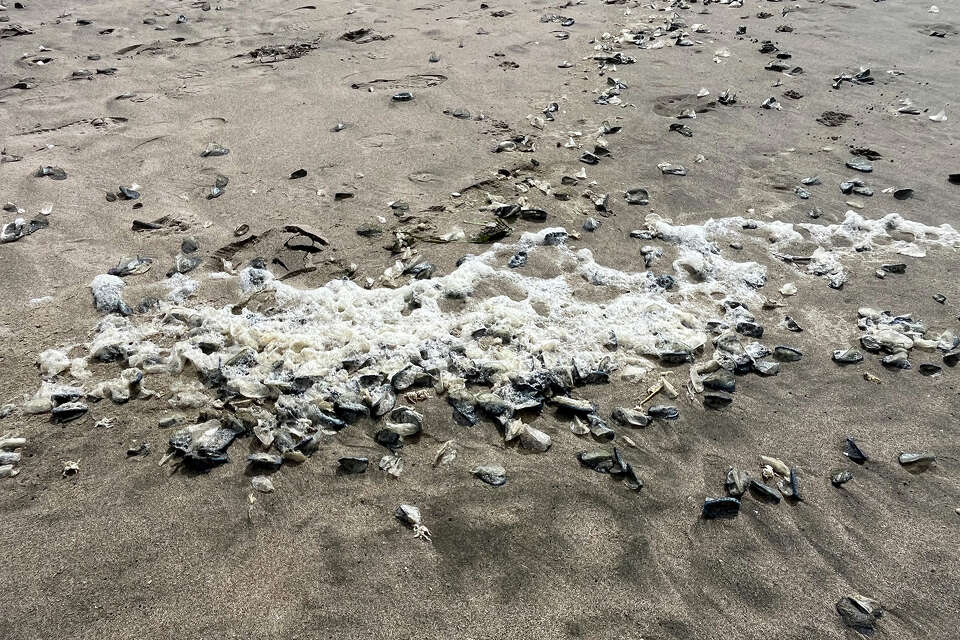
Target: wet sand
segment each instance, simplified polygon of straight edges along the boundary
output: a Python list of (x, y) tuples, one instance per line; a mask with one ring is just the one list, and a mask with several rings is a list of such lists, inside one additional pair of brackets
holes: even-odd
[[(957, 9), (917, 2), (695, 4), (676, 12), (687, 25), (707, 25), (691, 47), (621, 48), (637, 61), (600, 75), (592, 40), (639, 22), (659, 25), (672, 14), (645, 5), (590, 2), (561, 8), (546, 2), (323, 3), (223, 2), (204, 12), (198, 4), (91, 2), (67, 15), (34, 0), (0, 13), (34, 33), (0, 40), (0, 87), (29, 78), (30, 89), (0, 89), (0, 147), (23, 160), (0, 164), (0, 199), (22, 206), (30, 220), (49, 202), (49, 227), (0, 248), (1, 401), (19, 404), (39, 386), (36, 356), (46, 348), (85, 342), (102, 314), (92, 307), (88, 283), (124, 257), (151, 256), (153, 269), (128, 279), (129, 301), (158, 293), (184, 237), (197, 237), (205, 263), (194, 277), (217, 270), (209, 256), (246, 223), (254, 234), (289, 223), (310, 226), (330, 242), (312, 261), (316, 269), (286, 282), (312, 288), (350, 271), (355, 282), (377, 277), (394, 262), (385, 237), (363, 238), (354, 229), (369, 224), (440, 234), (486, 220), (475, 184), (506, 168), (555, 184), (581, 169), (580, 150), (563, 148), (568, 131), (594, 131), (605, 120), (624, 129), (608, 138), (611, 157), (586, 168), (596, 191), (611, 195), (612, 216), (599, 216), (579, 185), (568, 202), (527, 194), (550, 214), (548, 224), (577, 230), (590, 215), (604, 224), (575, 240), (602, 264), (642, 271), (641, 241), (628, 237), (651, 211), (686, 225), (737, 215), (799, 223), (817, 206), (824, 224), (840, 222), (854, 199), (870, 220), (893, 212), (929, 225), (956, 224), (958, 121)], [(851, 638), (833, 607), (839, 597), (859, 593), (883, 602), (878, 638), (950, 637), (955, 632), (960, 508), (957, 370), (932, 377), (885, 369), (872, 357), (857, 369), (836, 367), (829, 355), (838, 344), (854, 344), (859, 306), (913, 313), (932, 329), (958, 332), (959, 262), (954, 248), (933, 247), (901, 276), (874, 277), (882, 257), (866, 254), (848, 263), (851, 277), (841, 291), (766, 256), (770, 293), (789, 280), (800, 288), (784, 309), (756, 312), (768, 329), (765, 343), (796, 345), (806, 357), (774, 378), (739, 377), (733, 405), (712, 412), (680, 395), (681, 419), (630, 432), (645, 484), (639, 495), (579, 466), (574, 453), (595, 446), (570, 434), (568, 421), (547, 410), (535, 422), (555, 443), (546, 455), (518, 455), (487, 422), (467, 430), (453, 423), (445, 401), (423, 402), (427, 434), (408, 449), (402, 477), (336, 475), (336, 459), (347, 452), (383, 453), (363, 428), (346, 430), (308, 461), (272, 475), (277, 491), (249, 504), (249, 478), (240, 459), (199, 476), (156, 466), (170, 433), (156, 425), (170, 411), (161, 397), (120, 406), (100, 401), (84, 419), (60, 425), (17, 411), (0, 421), (0, 433), (27, 437), (19, 476), (0, 480), (0, 547), (6, 586), (0, 593), (4, 635), (17, 638), (320, 637)], [(771, 505), (746, 496), (735, 520), (701, 520), (703, 498), (722, 495), (725, 469), (735, 463), (757, 474), (759, 454), (779, 456), (801, 472), (804, 502)], [(873, 197), (844, 196), (835, 185), (855, 173), (843, 166), (855, 146), (874, 149)], [(617, 381), (581, 391), (604, 407), (635, 403), (648, 385)], [(713, 105), (692, 120), (675, 120), (677, 102), (694, 100), (699, 88), (737, 93), (736, 105)], [(478, 245), (456, 242), (417, 247), (445, 274)], [(419, 505), (434, 543), (419, 541), (391, 515), (399, 503)], [(763, 69), (773, 56), (757, 53), (762, 40), (772, 40), (804, 73), (791, 77)], [(511, 481), (497, 489), (471, 478), (467, 470), (484, 461), (507, 466)], [(935, 451), (938, 465), (911, 475), (896, 462), (900, 451)], [(290, 43), (316, 43), (301, 57), (282, 61), (248, 52)], [(239, 295), (229, 282), (204, 281), (203, 299), (230, 305)], [(435, 447), (454, 436), (461, 447), (455, 466), (432, 468)], [(624, 81), (623, 106), (594, 104), (609, 75)], [(499, 141), (536, 135), (536, 153), (492, 153)], [(183, 228), (134, 233), (131, 222), (167, 216), (180, 220)], [(832, 77), (870, 67), (876, 83), (831, 88)], [(845, 436), (854, 436), (872, 459), (857, 467), (840, 453)], [(104, 195), (132, 182), (142, 186), (139, 201), (106, 202)], [(650, 206), (627, 207), (621, 193), (638, 185), (650, 191)], [(389, 38), (360, 44), (338, 38), (361, 27)], [(554, 101), (560, 109), (542, 131), (527, 121)], [(801, 177), (821, 176), (808, 201), (792, 193)], [(64, 182), (32, 176), (41, 164), (65, 168)], [(825, 110), (853, 116), (836, 128), (816, 122)], [(854, 480), (838, 489), (828, 479), (838, 467), (853, 470)], [(217, 173), (230, 178), (223, 196), (205, 199)], [(687, 177), (660, 175), (659, 162), (683, 163)], [(914, 198), (897, 202), (882, 187), (913, 187)], [(407, 201), (412, 219), (401, 223), (387, 203)], [(231, 149), (223, 158), (199, 156), (210, 141)], [(799, 335), (777, 326), (784, 312), (805, 327)], [(152, 443), (149, 457), (126, 457), (134, 441)], [(927, 113), (897, 114), (906, 96)], [(550, 13), (575, 18), (570, 27), (539, 19)], [(80, 460), (78, 476), (60, 477), (66, 460)], [(460, 107), (483, 119), (462, 120), (443, 113)], [(667, 130), (678, 121), (694, 130), (691, 139)], [(413, 102), (391, 102), (396, 91), (413, 91)], [(105, 416), (116, 420), (111, 430), (93, 426)], [(95, 71), (90, 78), (70, 79), (79, 68)], [(759, 108), (772, 95), (783, 110)], [(947, 122), (928, 119), (946, 105)], [(518, 221), (517, 232), (545, 226)]]

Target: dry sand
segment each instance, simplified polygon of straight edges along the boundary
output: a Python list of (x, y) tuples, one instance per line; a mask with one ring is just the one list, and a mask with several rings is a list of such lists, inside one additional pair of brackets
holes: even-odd
[[(31, 218), (50, 202), (49, 227), (0, 249), (1, 400), (20, 404), (40, 383), (33, 363), (44, 348), (86, 340), (101, 314), (92, 308), (87, 283), (125, 256), (153, 256), (154, 269), (129, 283), (144, 292), (163, 279), (184, 236), (195, 235), (207, 257), (245, 222), (255, 234), (286, 223), (308, 224), (330, 240), (314, 271), (288, 282), (317, 287), (356, 263), (356, 281), (377, 276), (394, 260), (380, 239), (361, 238), (353, 230), (382, 216), (397, 225), (387, 202), (405, 200), (416, 219), (438, 233), (484, 219), (467, 187), (518, 167), (555, 184), (581, 167), (561, 131), (594, 131), (604, 119), (624, 128), (609, 140), (612, 157), (587, 170), (614, 204), (601, 229), (578, 240), (604, 264), (642, 271), (638, 242), (627, 236), (651, 210), (685, 224), (737, 214), (802, 223), (814, 205), (833, 223), (849, 208), (835, 184), (850, 176), (848, 147), (869, 147), (883, 154), (867, 181), (878, 190), (860, 213), (873, 219), (893, 211), (930, 225), (957, 224), (957, 194), (959, 107), (948, 106), (946, 123), (927, 118), (958, 98), (957, 7), (928, 13), (929, 1), (709, 4), (672, 9), (637, 3), (480, 2), (408, 0), (372, 3), (224, 1), (203, 12), (199, 3), (98, 1), (79, 4), (8, 0), (4, 17), (34, 33), (0, 40), (0, 87), (31, 78), (32, 89), (0, 89), (0, 146), (23, 161), (0, 164), (0, 200), (18, 203)], [(858, 370), (836, 368), (829, 351), (856, 338), (856, 308), (866, 305), (914, 314), (934, 328), (957, 330), (960, 264), (953, 249), (933, 248), (902, 276), (875, 279), (879, 258), (867, 255), (850, 263), (851, 279), (840, 292), (767, 258), (771, 291), (787, 280), (799, 283), (788, 309), (759, 313), (773, 343), (786, 341), (807, 355), (775, 378), (741, 378), (732, 407), (717, 413), (680, 398), (681, 419), (630, 433), (646, 485), (639, 495), (579, 466), (573, 454), (586, 447), (551, 410), (536, 422), (555, 439), (546, 456), (517, 455), (486, 422), (465, 433), (441, 400), (424, 403), (429, 435), (407, 451), (407, 469), (399, 481), (374, 471), (353, 478), (335, 475), (335, 460), (345, 451), (382, 453), (362, 429), (346, 431), (308, 462), (273, 476), (278, 490), (248, 507), (249, 482), (240, 459), (199, 476), (156, 467), (169, 433), (156, 424), (169, 411), (162, 399), (96, 405), (84, 419), (61, 426), (15, 411), (0, 428), (28, 438), (19, 476), (0, 480), (0, 635), (6, 638), (783, 638), (850, 638), (833, 607), (840, 596), (859, 593), (884, 603), (879, 638), (948, 638), (957, 635), (960, 503), (957, 371), (934, 377), (886, 370), (871, 356)], [(594, 39), (640, 21), (661, 23), (674, 12), (688, 24), (705, 24), (693, 47), (622, 48), (638, 61), (607, 74), (624, 80), (623, 106), (594, 105), (595, 90), (607, 87), (591, 56)], [(771, 506), (746, 497), (736, 520), (701, 520), (702, 499), (720, 494), (729, 463), (757, 471), (758, 454), (777, 455), (801, 470), (805, 501)], [(701, 89), (736, 91), (739, 103), (678, 121), (672, 103)], [(570, 203), (542, 199), (553, 224), (577, 230), (593, 208), (577, 187)], [(615, 383), (582, 391), (605, 407), (636, 402), (646, 385)], [(434, 543), (415, 540), (391, 515), (401, 501), (420, 506)], [(805, 73), (792, 78), (763, 69), (772, 56), (757, 53), (761, 40), (773, 40)], [(468, 467), (485, 460), (507, 465), (511, 482), (496, 490), (469, 477)], [(445, 273), (475, 245), (454, 243), (420, 248)], [(291, 61), (246, 55), (259, 47), (314, 42), (315, 48)], [(914, 476), (896, 463), (903, 450), (934, 451), (939, 464)], [(185, 221), (188, 230), (135, 234), (130, 222), (165, 216)], [(500, 140), (529, 133), (539, 138), (534, 154), (490, 153)], [(462, 455), (452, 467), (432, 469), (434, 444), (456, 436)], [(104, 193), (134, 182), (142, 185), (142, 209), (104, 199)], [(831, 89), (831, 77), (870, 66), (877, 83)], [(844, 437), (856, 436), (872, 460), (857, 468), (840, 455)], [(650, 207), (626, 207), (620, 194), (633, 185), (650, 190)], [(555, 100), (561, 110), (542, 132), (526, 121)], [(337, 38), (361, 27), (392, 37), (362, 44)], [(793, 196), (793, 187), (808, 174), (822, 177), (808, 201)], [(40, 164), (66, 168), (66, 182), (32, 177)], [(828, 109), (853, 116), (841, 126), (827, 128), (815, 120)], [(885, 186), (911, 186), (916, 196), (902, 203), (879, 191)], [(840, 490), (830, 485), (828, 473), (850, 467), (856, 478)], [(223, 197), (204, 199), (217, 172), (231, 179)], [(807, 329), (796, 336), (776, 326), (784, 310)], [(153, 444), (151, 456), (128, 459), (124, 452), (136, 440)], [(657, 162), (684, 163), (687, 177), (661, 176)], [(928, 113), (898, 116), (899, 100), (907, 96)], [(200, 158), (208, 141), (230, 148), (226, 157)], [(71, 80), (74, 70), (111, 68), (116, 73)], [(458, 107), (486, 119), (461, 121), (443, 113)], [(573, 17), (574, 26), (540, 22), (547, 13)], [(66, 460), (80, 460), (79, 476), (60, 478)], [(692, 139), (667, 131), (672, 122), (689, 124)], [(413, 102), (391, 103), (391, 93), (414, 91)], [(769, 96), (779, 97), (783, 111), (759, 109)], [(116, 419), (113, 429), (93, 428), (103, 416)], [(237, 294), (225, 284), (220, 296), (228, 304)], [(300, 167), (307, 178), (287, 180)]]

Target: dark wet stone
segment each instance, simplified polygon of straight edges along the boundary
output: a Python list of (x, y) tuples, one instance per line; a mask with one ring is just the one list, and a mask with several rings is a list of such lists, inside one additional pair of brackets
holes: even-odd
[(52, 409), (51, 414), (51, 422), (56, 423), (66, 423), (78, 419), (87, 413), (88, 409), (87, 405), (81, 402), (72, 401), (60, 404)]
[(143, 456), (148, 455), (151, 449), (151, 444), (143, 442), (137, 445), (129, 447), (126, 452), (127, 457), (132, 457)]
[(930, 363), (923, 363), (918, 366), (918, 371), (922, 374), (928, 376), (932, 376), (938, 374), (942, 372), (942, 367), (938, 365)]
[(727, 491), (730, 496), (737, 498), (741, 497), (746, 491), (749, 485), (750, 479), (749, 475), (744, 471), (734, 466), (728, 468), (724, 483)]
[(405, 102), (410, 101), (414, 99), (413, 93), (406, 91), (395, 93), (391, 98), (393, 102)]
[(836, 609), (844, 625), (868, 637), (874, 635), (876, 628), (876, 623), (882, 616), (882, 609), (879, 604), (872, 600), (855, 597), (843, 597), (836, 604)]
[(954, 173), (948, 175), (948, 182), (955, 185), (960, 185), (960, 173)]
[(421, 367), (417, 365), (410, 364), (393, 374), (390, 378), (391, 384), (396, 391), (405, 391), (414, 387), (428, 385), (433, 382), (433, 377)]
[(901, 274), (906, 273), (907, 265), (903, 263), (896, 263), (894, 264), (885, 264), (881, 266), (882, 270), (888, 273)]
[(583, 225), (583, 228), (585, 231), (592, 232), (600, 228), (601, 222), (591, 217), (586, 220)]
[(669, 125), (669, 131), (673, 132), (677, 132), (686, 137), (693, 137), (693, 132), (690, 128), (685, 125), (681, 123), (673, 123)]
[(668, 274), (662, 274), (656, 277), (655, 281), (657, 285), (665, 290), (671, 290), (675, 285), (676, 281), (674, 277)]
[(803, 499), (800, 493), (799, 480), (799, 473), (795, 468), (791, 468), (789, 478), (778, 483), (778, 488), (782, 495), (789, 500), (802, 501)]
[(472, 469), (471, 473), (476, 477), (487, 484), (497, 487), (502, 486), (507, 482), (506, 470), (502, 466), (494, 464), (476, 466)]
[(273, 470), (279, 469), (283, 463), (283, 456), (276, 454), (257, 452), (247, 456), (247, 462), (254, 467)]
[(938, 293), (932, 296), (935, 301), (940, 304), (945, 304), (946, 300), (946, 296)]
[(781, 501), (781, 497), (779, 493), (769, 486), (762, 482), (760, 482), (755, 479), (751, 479), (750, 482), (749, 487), (752, 493), (762, 500), (778, 503)]
[(528, 255), (525, 250), (521, 250), (514, 254), (508, 262), (508, 267), (513, 268), (519, 268), (527, 263)]
[(784, 323), (787, 329), (792, 332), (801, 332), (804, 330), (800, 326), (793, 318), (789, 316), (784, 316)]
[(624, 485), (629, 489), (635, 491), (640, 491), (643, 486), (643, 481), (639, 476), (634, 465), (625, 462), (621, 462), (622, 468), (622, 473), (618, 475), (622, 477)]
[(870, 335), (865, 335), (860, 338), (861, 345), (865, 350), (872, 353), (876, 353), (880, 351), (881, 347), (880, 343), (874, 336)]
[(228, 463), (230, 460), (228, 456), (225, 452), (217, 452), (189, 451), (182, 457), (182, 461), (185, 466), (195, 471), (206, 472), (217, 466)]
[(950, 367), (956, 366), (960, 360), (960, 350), (953, 350), (944, 354), (943, 359), (944, 364)]
[(338, 460), (339, 468), (343, 473), (350, 474), (360, 474), (366, 472), (369, 464), (369, 459), (365, 457), (342, 457)]
[(544, 246), (557, 246), (563, 244), (569, 236), (565, 231), (557, 231), (545, 234), (544, 239)]
[(625, 192), (625, 198), (628, 204), (633, 205), (645, 205), (649, 204), (649, 194), (647, 190), (641, 187), (636, 187)]
[(752, 322), (738, 322), (735, 328), (736, 332), (748, 337), (757, 338), (762, 338), (764, 331), (762, 326)]
[(453, 409), (453, 418), (455, 422), (464, 426), (474, 426), (478, 421), (476, 405), (471, 395), (465, 391), (451, 393), (447, 395), (447, 401)]
[(711, 373), (702, 379), (704, 388), (729, 393), (734, 393), (736, 385), (736, 380), (734, 375), (728, 371), (721, 369)]
[(581, 465), (600, 473), (609, 473), (615, 464), (613, 454), (603, 449), (596, 449), (596, 450), (580, 452), (577, 454), (577, 458)]
[[(862, 362), (864, 358), (862, 353), (851, 348), (841, 350), (834, 350), (832, 356), (833, 361), (841, 365), (854, 364)], [(877, 345), (877, 349), (879, 350), (879, 345)]]
[(406, 268), (402, 273), (406, 275), (412, 275), (417, 280), (430, 279), (436, 270), (436, 266), (434, 264), (427, 262), (420, 262)]
[(683, 364), (689, 362), (693, 362), (694, 358), (692, 353), (688, 351), (671, 351), (660, 353), (658, 356), (661, 361), (666, 364)]
[(914, 190), (909, 188), (900, 188), (893, 191), (893, 197), (898, 200), (906, 200), (912, 198), (914, 194)]
[(898, 352), (883, 357), (881, 360), (881, 364), (888, 368), (903, 370), (908, 370), (912, 368), (912, 365), (907, 357), (909, 355), (905, 352)]
[(307, 171), (301, 168), (295, 171), (290, 174), (289, 179), (299, 179), (307, 176)]
[(712, 390), (704, 391), (703, 398), (704, 407), (705, 406), (712, 409), (720, 409), (727, 406), (732, 403), (733, 399), (729, 393), (722, 391)]
[(781, 362), (792, 362), (802, 360), (802, 353), (798, 350), (794, 348), (786, 346), (778, 345), (773, 349), (773, 355), (775, 359)]
[(622, 425), (634, 428), (639, 428), (646, 427), (650, 421), (650, 416), (634, 410), (621, 407), (616, 407), (611, 414), (612, 419)]
[(594, 153), (585, 152), (580, 156), (579, 160), (584, 163), (590, 165), (595, 165), (599, 163), (599, 159)]
[(135, 200), (140, 198), (141, 194), (137, 191), (121, 185), (118, 188), (118, 195), (121, 199), (126, 200)]
[(334, 406), (337, 416), (346, 422), (351, 423), (362, 417), (369, 417), (369, 408), (359, 401), (344, 397), (335, 399)]
[(546, 220), (548, 215), (546, 211), (539, 209), (530, 208), (528, 209), (521, 209), (519, 215), (521, 219), (536, 222), (542, 222)]
[(207, 145), (201, 153), (201, 157), (219, 157), (229, 154), (229, 149), (217, 143), (208, 143)]
[(667, 405), (656, 405), (648, 408), (648, 414), (653, 418), (657, 418), (667, 420), (673, 420), (678, 419), (680, 414), (678, 409), (675, 407)]
[(594, 413), (587, 415), (587, 419), (590, 431), (594, 438), (602, 442), (609, 442), (615, 440), (616, 434), (599, 415)]
[(734, 518), (738, 515), (741, 503), (737, 498), (731, 497), (707, 499), (703, 503), (702, 517), (706, 519), (713, 519), (722, 518), (727, 519)]
[(837, 470), (831, 473), (831, 482), (833, 485), (838, 487), (853, 479), (853, 475), (850, 471), (844, 470)]
[(374, 436), (375, 441), (382, 446), (393, 451), (395, 451), (403, 448), (403, 437), (395, 431), (385, 428), (377, 431)]
[(37, 177), (49, 177), (54, 180), (60, 181), (67, 179), (67, 174), (65, 170), (59, 167), (47, 166), (42, 166), (33, 174)]
[(844, 455), (848, 457), (852, 461), (858, 464), (863, 464), (869, 460), (868, 456), (862, 451), (853, 438), (848, 437), (845, 442)]

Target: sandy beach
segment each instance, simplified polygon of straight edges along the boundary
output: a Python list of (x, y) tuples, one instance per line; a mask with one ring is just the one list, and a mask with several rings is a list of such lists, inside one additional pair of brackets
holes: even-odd
[[(7, 638), (416, 638), (803, 639), (955, 637), (960, 585), (959, 339), (960, 13), (951, 3), (834, 1), (708, 3), (603, 1), (200, 2), (99, 0), (78, 4), (4, 0), (0, 16), (0, 240), (0, 514), (0, 636)], [(741, 495), (733, 518), (704, 518), (705, 500), (727, 497), (728, 468), (741, 469), (758, 484)], [(482, 465), (503, 466), (507, 483), (495, 487), (472, 472)], [(214, 425), (227, 444), (203, 448), (198, 425)], [(612, 457), (598, 474), (577, 455), (601, 450)], [(404, 523), (394, 514), (399, 505), (416, 505), (423, 523)], [(365, 473), (345, 473), (343, 457), (369, 459)], [(278, 469), (258, 469), (250, 454), (276, 457)], [(616, 408), (631, 409), (646, 426), (623, 424)], [(862, 359), (842, 366), (833, 353), (850, 349)], [(841, 612), (848, 596), (860, 626)], [(849, 437), (869, 459), (852, 460)], [(732, 393), (710, 385), (735, 379)]]

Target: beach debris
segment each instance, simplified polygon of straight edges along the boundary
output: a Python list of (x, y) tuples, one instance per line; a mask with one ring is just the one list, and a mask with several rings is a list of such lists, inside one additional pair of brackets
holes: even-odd
[(262, 493), (273, 493), (275, 490), (272, 480), (266, 476), (260, 475), (251, 477), (251, 487), (255, 490)]
[(79, 460), (75, 461), (66, 461), (63, 466), (62, 471), (62, 477), (66, 478), (69, 477), (76, 476), (80, 471)]
[(866, 636), (872, 636), (876, 629), (876, 624), (883, 614), (883, 609), (879, 602), (865, 597), (855, 595), (841, 598), (836, 604), (836, 609), (844, 625)]
[(728, 494), (732, 497), (739, 498), (748, 490), (750, 478), (746, 471), (734, 466), (730, 466), (727, 471), (724, 484)]
[(205, 147), (201, 153), (201, 157), (217, 157), (224, 156), (229, 154), (229, 149), (215, 142), (210, 142)]
[(0, 244), (15, 242), (44, 228), (48, 228), (49, 224), (45, 218), (38, 218), (28, 221), (23, 218), (18, 218), (11, 222), (4, 224), (0, 231)]
[(495, 487), (503, 486), (507, 481), (507, 477), (505, 468), (496, 464), (478, 465), (472, 469), (470, 473), (485, 483)]
[(37, 169), (34, 175), (37, 177), (48, 177), (54, 180), (61, 181), (67, 179), (67, 174), (64, 168), (52, 166), (42, 166)]
[(423, 523), (422, 516), (419, 508), (415, 506), (407, 504), (401, 504), (396, 509), (394, 513), (395, 517), (403, 523), (409, 526), (413, 530), (414, 538), (422, 539), (428, 543), (432, 541), (432, 535), (429, 529)]
[(346, 474), (361, 474), (367, 471), (369, 463), (369, 459), (365, 457), (342, 457), (338, 460), (339, 470)]
[(931, 453), (913, 453), (905, 452), (898, 455), (898, 462), (904, 467), (911, 470), (923, 470), (931, 466), (936, 463), (936, 456)]
[(734, 518), (738, 515), (741, 503), (740, 500), (734, 497), (723, 497), (719, 498), (709, 498), (704, 501), (702, 512), (703, 519), (715, 519), (719, 518), (726, 519), (730, 519)]
[(853, 479), (853, 474), (847, 470), (835, 470), (830, 474), (831, 482), (835, 487), (839, 487)]

